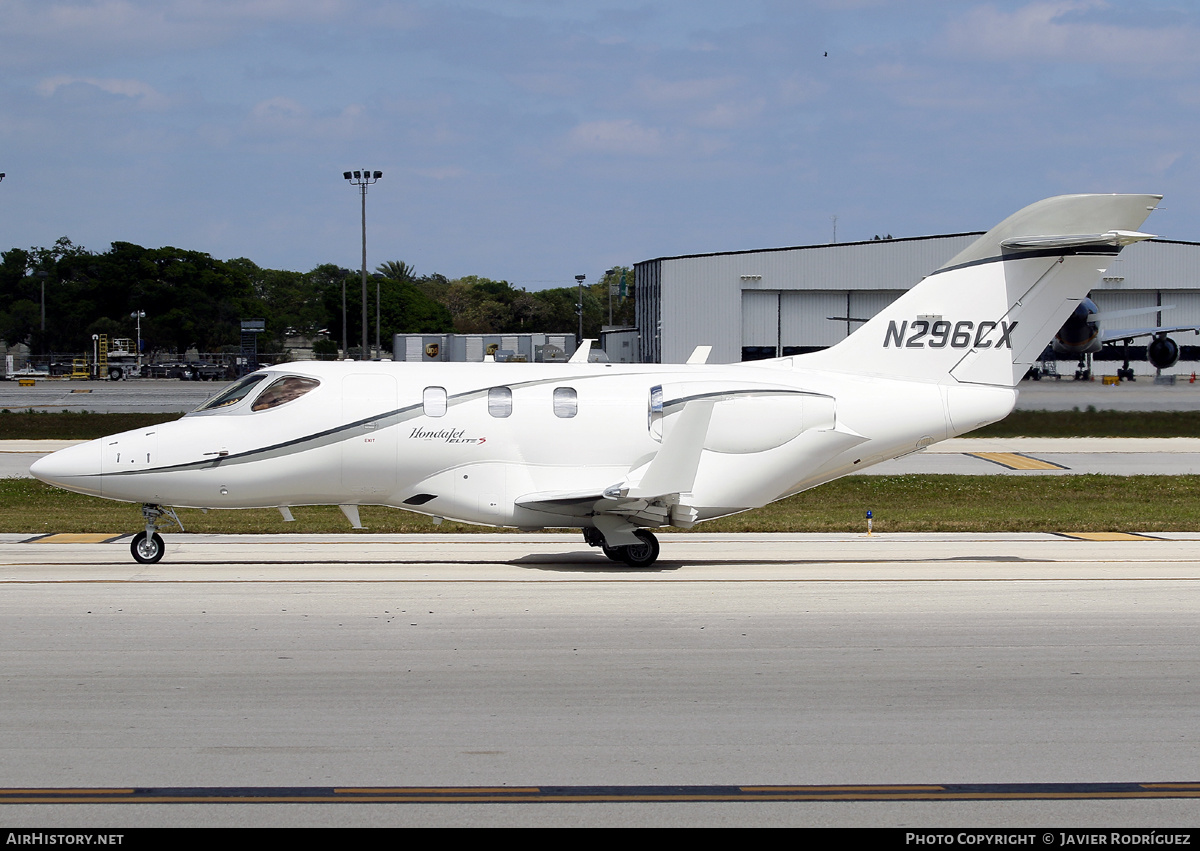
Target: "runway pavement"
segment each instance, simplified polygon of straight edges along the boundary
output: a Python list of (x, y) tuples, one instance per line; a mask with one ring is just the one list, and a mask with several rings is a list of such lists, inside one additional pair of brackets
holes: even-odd
[[(571, 535), (375, 536), (167, 536), (167, 557), (154, 567), (134, 564), (125, 534), (98, 536), (0, 536), (0, 821), (37, 826), (240, 825), (845, 825), (925, 827), (1194, 825), (1200, 812), (1200, 715), (1194, 710), (1200, 673), (1200, 532), (1117, 537), (1116, 541), (1044, 534), (896, 535), (663, 535), (663, 556), (652, 571), (619, 569)], [(952, 441), (872, 469), (871, 473), (944, 472), (1017, 475), (1200, 473), (1200, 441), (1015, 441)], [(73, 395), (68, 384), (35, 398), (0, 392), (0, 408), (187, 411), (220, 386), (161, 381), (158, 391), (128, 381)], [(1195, 408), (1200, 398), (1195, 386), (1024, 383), (1020, 406), (1162, 410)], [(47, 446), (0, 445), (0, 475), (22, 475)], [(32, 789), (77, 789), (90, 803), (21, 804)], [(529, 803), (467, 803), (492, 787)], [(248, 787), (291, 804), (238, 803)], [(445, 787), (455, 803), (419, 803), (432, 787)]]
[(0, 409), (56, 412), (63, 411), (88, 411), (102, 413), (136, 413), (185, 412), (192, 410), (227, 386), (229, 382), (197, 382), (163, 379), (136, 379), (124, 381), (74, 381), (63, 379), (37, 380), (34, 387), (21, 387), (17, 381), (0, 381)]
[[(619, 569), (571, 535), (374, 536), (169, 536), (165, 561), (149, 567), (131, 562), (126, 537), (100, 544), (0, 535), (0, 712), (1, 820), (25, 825), (585, 825), (1144, 826), (1194, 825), (1200, 810), (1200, 716), (1194, 709), (1200, 666), (1200, 532), (1100, 540), (1045, 534), (664, 535), (662, 560), (652, 570)], [(424, 800), (444, 786), (453, 803), (167, 803), (172, 800), (233, 800), (245, 788), (296, 800)], [(19, 804), (6, 802), (53, 786), (140, 803)], [(467, 803), (504, 794), (532, 803)]]

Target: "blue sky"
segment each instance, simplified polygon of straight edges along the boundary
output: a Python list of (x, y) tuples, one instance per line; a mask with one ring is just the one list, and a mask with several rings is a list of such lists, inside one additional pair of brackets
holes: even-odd
[(1146, 227), (1166, 237), (1200, 241), (1200, 10), (1191, 2), (1048, 0), (1044, 2), (731, 2), (502, 0), (498, 2), (377, 2), (370, 0), (0, 0), (0, 222), (0, 248), (49, 245), (61, 235), (96, 251), (116, 240), (201, 250), (223, 259), (245, 256), (266, 267), (305, 270), (328, 261), (356, 269), (360, 262), (360, 197), (341, 172), (365, 167), (385, 172), (368, 196), (368, 264), (403, 259), (420, 273), (479, 274), (533, 289), (573, 284), (576, 273), (593, 280), (607, 268), (659, 256), (829, 242), (836, 215), (838, 241), (986, 229), (1013, 211), (1045, 196), (1078, 192), (1160, 192), (1167, 198)]

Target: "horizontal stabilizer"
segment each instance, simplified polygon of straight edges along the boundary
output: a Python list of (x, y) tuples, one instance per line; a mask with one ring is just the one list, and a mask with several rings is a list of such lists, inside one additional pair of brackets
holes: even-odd
[(1038, 251), (1048, 249), (1064, 249), (1094, 247), (1124, 247), (1139, 241), (1155, 238), (1155, 235), (1133, 231), (1112, 230), (1102, 234), (1063, 235), (1046, 235), (1013, 237), (1002, 240), (1000, 246), (1007, 251)]

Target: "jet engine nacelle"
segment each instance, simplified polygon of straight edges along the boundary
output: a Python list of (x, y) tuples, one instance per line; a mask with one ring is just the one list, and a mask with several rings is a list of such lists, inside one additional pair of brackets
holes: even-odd
[(1176, 364), (1179, 359), (1180, 353), (1179, 345), (1171, 338), (1164, 336), (1154, 338), (1149, 344), (1147, 350), (1148, 359), (1153, 366), (1158, 369), (1168, 368)]

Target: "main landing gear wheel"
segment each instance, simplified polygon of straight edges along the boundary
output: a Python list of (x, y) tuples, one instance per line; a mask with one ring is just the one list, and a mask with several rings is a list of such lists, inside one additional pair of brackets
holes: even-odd
[(593, 527), (585, 527), (583, 531), (584, 539), (589, 546), (598, 547), (609, 560), (623, 563), (631, 567), (648, 567), (656, 561), (660, 552), (660, 547), (656, 537), (649, 531), (642, 529), (635, 530), (632, 534), (639, 539), (640, 543), (631, 545), (609, 546), (606, 542), (602, 533)]
[(656, 561), (660, 552), (660, 546), (655, 536), (646, 530), (638, 529), (633, 534), (641, 540), (641, 544), (618, 547), (621, 560), (631, 567), (648, 567)]
[(145, 530), (134, 535), (131, 544), (131, 553), (136, 561), (143, 564), (153, 564), (159, 562), (163, 556), (165, 549), (163, 538), (155, 531), (151, 537)]

